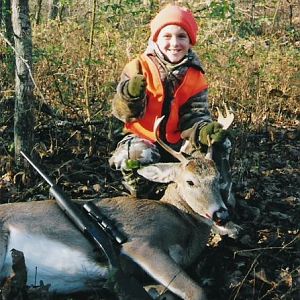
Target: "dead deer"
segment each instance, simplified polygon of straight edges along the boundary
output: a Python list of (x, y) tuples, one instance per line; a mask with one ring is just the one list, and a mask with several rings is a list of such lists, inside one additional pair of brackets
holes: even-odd
[[(142, 168), (138, 173), (150, 180), (161, 182), (170, 182), (163, 198), (158, 201), (121, 196), (113, 198), (100, 199), (94, 202), (107, 217), (114, 221), (119, 230), (129, 238), (121, 247), (121, 259), (137, 264), (144, 271), (157, 282), (182, 299), (191, 300), (201, 300), (206, 299), (203, 289), (184, 272), (185, 267), (191, 265), (197, 258), (208, 241), (212, 225), (215, 224), (222, 229), (227, 222), (229, 217), (227, 209), (220, 196), (218, 185), (218, 173), (213, 162), (204, 158), (188, 159), (180, 153), (170, 152), (181, 161), (177, 163), (160, 163)], [(10, 252), (14, 248), (23, 252), (27, 269), (27, 285), (34, 285), (42, 280), (44, 284), (51, 284), (50, 291), (58, 293), (67, 293), (88, 290), (91, 283), (96, 284), (108, 278), (109, 272), (107, 265), (99, 262), (93, 246), (75, 227), (60, 209), (54, 200), (8, 204), (0, 205), (0, 280), (12, 274), (12, 264)], [(157, 137), (159, 143), (169, 151), (171, 150)]]

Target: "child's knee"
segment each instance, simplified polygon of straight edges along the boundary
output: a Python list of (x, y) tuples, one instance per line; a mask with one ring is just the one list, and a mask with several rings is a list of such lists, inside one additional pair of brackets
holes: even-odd
[(155, 163), (160, 160), (160, 154), (156, 146), (156, 145), (145, 139), (130, 135), (125, 137), (124, 139), (120, 141), (112, 156), (109, 160), (110, 166), (118, 170), (128, 169), (132, 168), (136, 168), (142, 165), (146, 165)]

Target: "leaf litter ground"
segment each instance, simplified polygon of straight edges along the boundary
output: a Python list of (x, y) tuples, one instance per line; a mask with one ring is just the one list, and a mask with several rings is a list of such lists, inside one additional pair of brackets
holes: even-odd
[[(237, 204), (234, 213), (234, 221), (244, 229), (236, 240), (226, 237), (221, 238), (217, 235), (212, 235), (209, 244), (196, 263), (187, 270), (192, 277), (203, 286), (210, 300), (281, 299), (293, 300), (300, 299), (300, 170), (299, 166), (300, 154), (300, 134), (299, 125), (292, 125), (267, 127), (263, 130), (251, 131), (236, 136), (233, 157), (233, 174)], [(100, 194), (105, 197), (109, 197), (124, 194), (120, 174), (110, 169), (107, 162), (111, 152), (115, 147), (118, 137), (111, 138), (107, 133), (110, 126), (106, 123), (96, 127), (95, 152), (90, 156), (86, 155), (90, 144), (87, 133), (82, 127), (66, 126), (51, 128), (36, 128), (36, 139), (45, 142), (36, 144), (35, 150), (43, 167), (63, 188), (74, 199), (94, 199)], [(6, 125), (1, 125), (1, 164), (0, 195), (1, 203), (44, 199), (48, 197), (48, 188), (35, 173), (28, 178), (21, 169), (19, 172), (14, 171), (12, 159), (7, 150), (13, 134)], [(95, 292), (89, 294), (69, 295), (56, 299), (109, 299), (109, 296), (102, 296)], [(32, 293), (29, 299), (38, 299), (38, 295)], [(46, 300), (45, 291), (42, 298)]]

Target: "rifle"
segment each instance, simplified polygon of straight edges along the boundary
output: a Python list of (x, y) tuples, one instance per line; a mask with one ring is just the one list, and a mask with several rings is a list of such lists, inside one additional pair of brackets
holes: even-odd
[[(114, 279), (120, 288), (119, 295), (122, 299), (135, 300), (150, 300), (151, 298), (142, 287), (132, 277), (126, 278), (127, 277), (122, 270), (119, 259), (120, 249), (122, 243), (126, 241), (127, 238), (114, 227), (113, 223), (101, 214), (97, 206), (91, 202), (86, 203), (81, 207), (70, 199), (59, 186), (54, 183), (29, 157), (22, 151), (20, 153), (48, 184), (50, 187), (49, 191), (55, 199), (58, 205), (80, 231), (105, 255), (108, 261), (110, 269), (113, 271)], [(113, 243), (114, 240), (117, 243)]]

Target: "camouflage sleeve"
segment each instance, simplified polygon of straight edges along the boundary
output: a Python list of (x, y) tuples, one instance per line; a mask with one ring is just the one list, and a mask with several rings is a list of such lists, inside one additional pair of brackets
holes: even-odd
[(128, 63), (125, 67), (121, 75), (121, 78), (117, 86), (117, 90), (112, 100), (112, 112), (115, 117), (124, 122), (130, 122), (134, 121), (140, 117), (144, 112), (145, 104), (146, 100), (146, 96), (141, 97), (132, 97), (128, 92), (128, 83), (130, 78), (135, 75), (142, 73), (140, 65), (138, 59), (134, 59), (134, 60)]
[(190, 98), (180, 109), (180, 115), (179, 128), (181, 132), (181, 136), (182, 138), (190, 141), (193, 146), (199, 146), (199, 132), (202, 127), (206, 124), (212, 122), (211, 114), (210, 113), (208, 103), (208, 90), (205, 90)]

